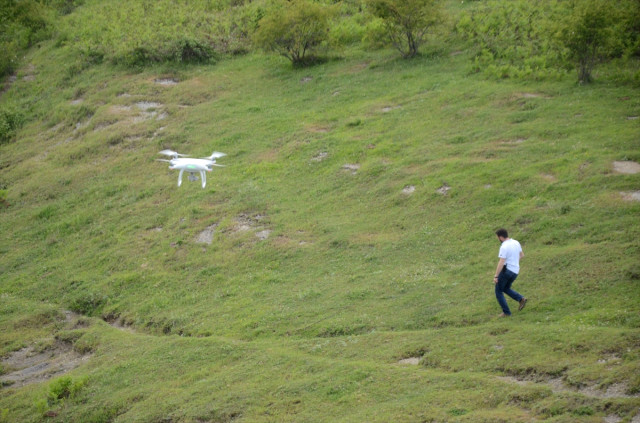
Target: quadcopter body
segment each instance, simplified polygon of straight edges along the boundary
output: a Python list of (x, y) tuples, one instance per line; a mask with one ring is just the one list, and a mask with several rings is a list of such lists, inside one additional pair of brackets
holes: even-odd
[(182, 182), (182, 178), (185, 171), (189, 174), (189, 180), (194, 181), (198, 179), (197, 174), (199, 174), (202, 182), (202, 188), (205, 188), (206, 184), (206, 172), (211, 172), (213, 167), (213, 166), (224, 167), (224, 166), (216, 163), (216, 159), (227, 155), (225, 153), (213, 152), (209, 157), (203, 158), (190, 158), (184, 155), (171, 150), (163, 150), (158, 153), (171, 157), (169, 160), (163, 159), (158, 159), (158, 161), (169, 162), (169, 169), (174, 170), (179, 170), (178, 183), (178, 187), (180, 187)]

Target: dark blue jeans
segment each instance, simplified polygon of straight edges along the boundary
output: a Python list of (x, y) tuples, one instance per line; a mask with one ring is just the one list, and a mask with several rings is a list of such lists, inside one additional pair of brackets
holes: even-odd
[(515, 280), (517, 278), (518, 274), (512, 272), (506, 269), (502, 269), (504, 270), (499, 274), (498, 281), (495, 285), (495, 292), (497, 300), (501, 307), (505, 315), (511, 315), (511, 313), (506, 300), (503, 293), (505, 293), (514, 300), (518, 302), (523, 299), (523, 296), (517, 292), (511, 289), (512, 284)]

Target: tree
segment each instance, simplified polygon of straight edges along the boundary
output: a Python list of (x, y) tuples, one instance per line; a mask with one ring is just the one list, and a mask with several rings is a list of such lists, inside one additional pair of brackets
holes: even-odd
[(325, 6), (306, 0), (294, 0), (290, 2), (284, 3), (258, 22), (258, 28), (254, 36), (254, 40), (259, 47), (276, 52), (289, 59), (294, 66), (307, 65), (313, 58), (310, 53), (328, 39), (330, 12)]
[(571, 59), (575, 62), (578, 73), (579, 82), (587, 84), (592, 81), (592, 72), (596, 64), (603, 59), (606, 55), (613, 31), (612, 26), (612, 6), (605, 0), (585, 0), (574, 3), (572, 12), (567, 23), (563, 29), (561, 37), (569, 51)]
[(419, 48), (423, 43), (430, 28), (440, 21), (440, 6), (438, 0), (369, 0), (369, 5), (374, 15), (382, 19), (388, 36), (392, 45), (406, 58), (411, 58), (417, 55)]

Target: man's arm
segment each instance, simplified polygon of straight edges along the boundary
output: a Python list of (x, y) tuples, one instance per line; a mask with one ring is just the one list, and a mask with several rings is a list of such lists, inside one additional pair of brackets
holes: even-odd
[(506, 259), (504, 258), (500, 258), (497, 266), (496, 271), (494, 278), (494, 283), (497, 283), (498, 279), (498, 276), (501, 272), (505, 264)]

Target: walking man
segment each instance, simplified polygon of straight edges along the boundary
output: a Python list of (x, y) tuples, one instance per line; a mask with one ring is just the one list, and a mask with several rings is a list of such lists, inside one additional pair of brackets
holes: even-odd
[(521, 310), (526, 306), (527, 299), (517, 292), (510, 288), (517, 277), (520, 269), (519, 262), (524, 255), (520, 244), (517, 240), (509, 238), (508, 233), (506, 229), (500, 229), (495, 233), (502, 244), (499, 251), (499, 260), (494, 278), (495, 290), (495, 294), (498, 302), (501, 307), (503, 312), (499, 317), (508, 317), (512, 315), (504, 295), (506, 293), (510, 297), (519, 303), (519, 310)]

